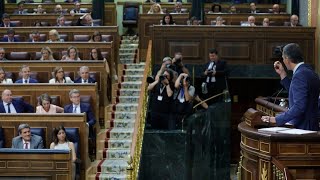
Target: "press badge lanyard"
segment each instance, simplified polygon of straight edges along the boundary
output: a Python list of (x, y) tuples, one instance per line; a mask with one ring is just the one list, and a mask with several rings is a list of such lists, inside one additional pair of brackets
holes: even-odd
[(160, 101), (162, 101), (163, 98), (162, 93), (166, 87), (165, 85), (163, 88), (160, 88), (160, 93), (157, 99)]

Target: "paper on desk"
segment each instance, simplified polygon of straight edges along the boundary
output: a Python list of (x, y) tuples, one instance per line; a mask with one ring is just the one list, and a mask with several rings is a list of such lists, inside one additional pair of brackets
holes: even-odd
[(317, 131), (304, 130), (300, 129), (289, 129), (287, 130), (279, 131), (278, 133), (293, 134), (301, 135), (304, 134), (308, 134), (317, 133)]
[(269, 128), (262, 128), (258, 129), (258, 132), (277, 132), (287, 130), (291, 129), (290, 128), (282, 127), (271, 127)]

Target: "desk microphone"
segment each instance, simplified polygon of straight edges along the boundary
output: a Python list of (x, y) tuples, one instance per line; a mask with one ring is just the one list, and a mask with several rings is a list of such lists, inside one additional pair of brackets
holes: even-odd
[[(284, 88), (281, 88), (276, 95), (274, 99), (272, 108), (271, 109), (271, 114), (273, 112), (275, 103), (277, 98), (281, 92), (282, 92)], [(270, 127), (270, 117), (269, 115), (268, 127)], [(269, 102), (269, 101), (268, 100), (268, 102)]]

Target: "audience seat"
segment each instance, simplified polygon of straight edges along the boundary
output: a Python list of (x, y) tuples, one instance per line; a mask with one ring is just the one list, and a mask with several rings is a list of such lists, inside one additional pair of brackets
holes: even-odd
[(55, 3), (55, 0), (42, 0), (42, 3)]
[(80, 154), (80, 140), (79, 129), (77, 128), (65, 128), (66, 132), (66, 136), (69, 141), (72, 142), (73, 142), (75, 148), (76, 154), (78, 161), (76, 161), (76, 175), (79, 176), (80, 174), (80, 166), (81, 158), (85, 158), (86, 157), (81, 157)]
[(13, 73), (11, 72), (5, 72), (5, 77), (8, 78), (12, 79), (13, 80), (15, 78)]
[(65, 21), (65, 26), (71, 26), (72, 25), (72, 21)]
[[(45, 42), (47, 39), (47, 35), (45, 34), (40, 34), (40, 40), (41, 42)], [(33, 39), (32, 38), (32, 34), (29, 34), (29, 40)]]
[(34, 52), (36, 53), (32, 53), (31, 58), (31, 59), (36, 60), (40, 60), (40, 59), (42, 56), (41, 52)]
[(14, 25), (16, 27), (21, 27), (22, 25), (21, 21), (17, 20), (18, 21), (10, 21), (10, 23)]
[(75, 76), (74, 73), (75, 72), (70, 72), (66, 71), (64, 73), (65, 77), (70, 77), (73, 81)]
[[(50, 95), (51, 100), (51, 104), (53, 104), (61, 107), (61, 105), (60, 96), (52, 95)], [(37, 104), (40, 105), (40, 96), (38, 96), (37, 99)]]
[(0, 126), (0, 148), (4, 148), (5, 146), (5, 140), (3, 130)]
[(56, 60), (61, 60), (62, 56), (60, 52), (53, 52), (53, 58)]
[(104, 58), (108, 60), (109, 58), (109, 53), (107, 52), (101, 52), (101, 53), (103, 57)]
[(10, 52), (8, 56), (8, 59), (11, 60), (30, 60), (30, 53), (28, 52)]
[[(23, 37), (19, 35), (17, 35), (17, 34), (13, 36), (16, 38), (21, 42), (25, 41), (25, 37)], [(9, 36), (5, 34), (3, 37), (3, 38), (7, 38)]]
[(101, 25), (101, 19), (93, 19), (92, 21), (94, 25), (102, 26)]
[(102, 41), (110, 42), (113, 41), (113, 37), (110, 35), (102, 35)]
[(123, 8), (123, 22), (122, 20), (123, 27), (128, 27), (128, 31), (125, 33), (133, 36), (134, 32), (132, 28), (137, 27), (138, 22), (139, 10), (139, 4), (136, 2), (125, 2)]
[(80, 102), (83, 103), (87, 103), (91, 104), (92, 99), (90, 95), (81, 95), (80, 98)]
[(46, 136), (45, 128), (37, 128), (31, 127), (30, 130), (31, 130), (31, 134), (34, 134), (42, 137), (43, 141), (43, 144), (44, 148), (47, 148), (46, 143), (46, 139), (45, 134)]
[(60, 34), (60, 39), (63, 39), (64, 41), (68, 41), (68, 35), (66, 34)]
[(89, 13), (91, 11), (87, 8), (80, 8), (80, 12), (81, 11), (84, 13)]
[(90, 36), (88, 35), (74, 35), (73, 40), (79, 42), (88, 42), (90, 40)]

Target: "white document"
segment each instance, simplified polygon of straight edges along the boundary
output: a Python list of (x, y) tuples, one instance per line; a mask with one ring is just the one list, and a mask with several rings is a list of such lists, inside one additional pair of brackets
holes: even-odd
[(310, 134), (317, 133), (317, 131), (304, 130), (300, 129), (289, 129), (287, 130), (279, 131), (278, 133), (292, 134), (301, 135), (306, 134)]
[(258, 129), (258, 132), (277, 132), (287, 130), (291, 129), (290, 128), (282, 127), (271, 127), (269, 128), (262, 128)]

